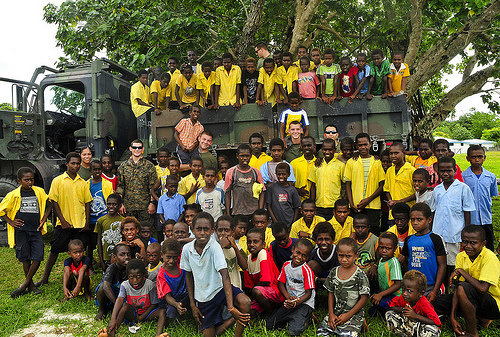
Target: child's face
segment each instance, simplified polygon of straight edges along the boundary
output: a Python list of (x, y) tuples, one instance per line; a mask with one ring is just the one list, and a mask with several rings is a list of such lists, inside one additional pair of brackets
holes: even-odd
[(163, 267), (166, 269), (175, 268), (177, 264), (177, 262), (180, 254), (181, 253), (170, 250), (167, 250), (165, 254), (162, 254), (163, 263)]
[(215, 185), (216, 181), (216, 172), (213, 170), (206, 170), (204, 175), (204, 179), (207, 187), (208, 186), (211, 187)]
[(423, 291), (420, 290), (416, 281), (405, 279), (403, 279), (402, 294), (404, 300), (412, 305), (414, 305), (420, 298), (423, 294)]
[(209, 220), (204, 218), (200, 218), (193, 227), (192, 230), (198, 244), (199, 242), (201, 245), (205, 245), (210, 239), (210, 238), (213, 233), (213, 228)]
[(307, 56), (307, 49), (303, 48), (299, 48), (297, 54), (297, 55), (299, 59), (303, 57)]
[(75, 264), (79, 264), (81, 261), (84, 255), (84, 247), (79, 245), (70, 245), (68, 253), (71, 258), (72, 258), (75, 263)]
[(106, 173), (111, 172), (113, 167), (113, 163), (110, 157), (109, 157), (106, 156), (101, 159), (102, 167), (103, 171)]
[(173, 238), (174, 236), (174, 231), (173, 233), (174, 225), (172, 224), (166, 224), (164, 228), (164, 234), (166, 239)]
[(81, 164), (81, 160), (75, 157), (72, 157), (68, 163), (66, 163), (67, 171), (72, 174), (77, 174), (80, 168)]
[(306, 203), (302, 205), (301, 209), (301, 213), (303, 218), (306, 223), (311, 223), (313, 220), (316, 213), (316, 208), (314, 204), (308, 203)]
[(412, 180), (413, 178), (413, 185), (416, 192), (426, 191), (429, 181), (425, 180), (423, 175), (419, 174), (414, 174)]
[(304, 155), (308, 156), (309, 155), (314, 155), (315, 153), (315, 145), (312, 139), (308, 138), (306, 138), (301, 140), (301, 149), (304, 154)]
[(148, 246), (147, 251), (147, 257), (148, 261), (151, 266), (157, 266), (160, 261), (161, 255), (160, 249), (156, 248), (157, 249), (148, 248), (151, 246)]
[(321, 55), (320, 51), (313, 51), (311, 54), (311, 58), (313, 62), (317, 65), (321, 63)]
[(467, 159), (470, 163), (473, 168), (477, 168), (482, 167), (483, 164), (486, 158), (485, 152), (482, 150), (475, 150), (471, 151), (470, 156), (469, 155), (466, 157)]
[(293, 111), (298, 111), (299, 109), (298, 107), (301, 102), (300, 101), (298, 98), (291, 98), (289, 101), (290, 109)]
[(151, 237), (152, 232), (151, 231), (151, 227), (147, 226), (143, 226), (145, 227), (142, 227), (139, 234), (140, 234), (140, 237), (144, 239), (149, 240)]
[(247, 63), (245, 69), (246, 67), (246, 69), (249, 74), (253, 74), (256, 70), (256, 65), (253, 63)]
[(417, 233), (423, 232), (424, 231), (428, 229), (430, 224), (432, 221), (432, 217), (426, 218), (424, 214), (420, 211), (412, 211), (410, 214), (410, 219), (412, 226)]
[(248, 164), (251, 158), (252, 153), (251, 155), (250, 151), (246, 150), (241, 150), (238, 154), (237, 152), (237, 157), (239, 164), (240, 165), (244, 166), (248, 166)]
[(283, 56), (282, 62), (283, 66), (287, 69), (291, 66), (292, 62), (291, 57), (287, 56)]
[(122, 235), (125, 237), (126, 241), (132, 241), (136, 238), (139, 231), (139, 230), (134, 223), (125, 223), (122, 231)]
[(146, 74), (142, 74), (138, 79), (140, 83), (144, 84), (142, 85), (147, 85), (148, 79), (148, 75)]
[(425, 160), (429, 158), (432, 154), (432, 151), (428, 143), (421, 143), (419, 147), (419, 151), (418, 151), (421, 158)]
[(395, 252), (396, 248), (393, 244), (393, 241), (387, 238), (382, 238), (380, 239), (379, 240), (379, 244), (378, 249), (380, 254), (384, 261), (385, 261), (393, 257)]
[(323, 153), (325, 160), (330, 161), (334, 156), (335, 151), (335, 147), (333, 143), (323, 143), (322, 147)]
[(264, 68), (265, 72), (269, 75), (271, 75), (274, 70), (274, 64), (270, 63), (266, 63), (264, 66)]
[(192, 162), (190, 165), (191, 170), (193, 174), (194, 175), (198, 175), (202, 172), (203, 168), (203, 162), (199, 160), (192, 160)]
[(333, 55), (329, 54), (325, 54), (324, 57), (324, 65), (328, 67), (330, 67), (333, 63)]
[(371, 142), (370, 139), (366, 138), (359, 138), (356, 142), (356, 146), (358, 150), (361, 157), (365, 157), (369, 156), (369, 151), (371, 146)]
[(278, 233), (273, 233), (273, 235), (279, 246), (284, 247), (286, 247), (289, 242), (289, 235), (287, 231), (283, 231)]
[(162, 79), (161, 78), (160, 83), (161, 88), (166, 88), (169, 84), (170, 80), (168, 79)]
[(235, 238), (236, 239), (238, 239), (242, 237), (246, 234), (247, 227), (247, 223), (243, 222), (238, 222), (234, 230)]
[[(193, 106), (190, 112), (189, 113), (190, 118), (195, 122), (199, 119), (201, 112), (200, 108), (197, 106)], [(191, 72), (192, 74), (192, 71)]]
[(276, 169), (276, 175), (279, 183), (282, 184), (286, 184), (287, 182), (287, 180), (290, 174), (284, 169)]
[(121, 206), (121, 202), (120, 204), (115, 198), (108, 198), (107, 203), (107, 207), (108, 213), (111, 217), (112, 216), (116, 215), (118, 211)]
[(193, 218), (194, 218), (197, 213), (195, 210), (189, 209), (190, 210), (186, 210), (185, 213), (184, 219), (187, 225), (191, 227)]
[(392, 59), (392, 61), (395, 67), (399, 69), (399, 68), (401, 65), (403, 61), (403, 59), (402, 55), (396, 54), (395, 54)]
[(212, 68), (210, 67), (204, 67), (202, 70), (203, 73), (206, 79), (207, 77), (207, 80), (210, 76), (212, 72)]
[(401, 164), (404, 163), (404, 158), (405, 156), (403, 150), (398, 146), (392, 146), (391, 145), (389, 154), (390, 156), (391, 162), (395, 165)]
[(213, 61), (214, 69), (216, 69), (221, 66), (222, 66), (222, 65), (221, 61), (217, 59), (218, 60), (215, 60)]
[(462, 240), (461, 245), (461, 247), (466, 253), (470, 258), (475, 259), (480, 253), (483, 248), (486, 244), (485, 240), (483, 241), (478, 233), (462, 233), (461, 236)]
[(328, 233), (321, 233), (317, 235), (316, 239), (316, 243), (320, 251), (324, 254), (325, 254), (331, 251), (333, 243), (334, 243), (334, 238)]
[(168, 196), (172, 196), (176, 194), (178, 189), (178, 185), (177, 183), (173, 183), (169, 182), (166, 186)]
[(347, 74), (349, 71), (351, 67), (351, 63), (350, 60), (342, 60), (340, 64), (342, 72), (345, 74)]
[(299, 139), (302, 133), (303, 133), (303, 129), (302, 129), (301, 125), (297, 124), (292, 124), (291, 126), (290, 124), (289, 130), (288, 130), (290, 134), (293, 139)]
[(370, 227), (368, 221), (359, 219), (358, 220), (354, 220), (354, 222), (353, 226), (355, 231), (355, 235), (358, 240), (361, 241), (365, 240), (368, 236), (370, 229)]
[(189, 232), (188, 228), (185, 225), (181, 223), (178, 223), (173, 226), (173, 237), (177, 240), (186, 238), (189, 236)]
[(191, 80), (193, 73), (193, 71), (191, 67), (187, 68), (186, 68), (182, 71), (182, 75), (186, 78), (188, 82)]
[(354, 150), (352, 144), (343, 144), (340, 149), (342, 153), (342, 155), (345, 159), (349, 159), (352, 158)]
[(145, 270), (133, 269), (131, 269), (128, 274), (128, 279), (131, 286), (135, 289), (140, 289), (143, 285), (145, 281)]
[(256, 137), (250, 139), (250, 144), (249, 144), (252, 150), (252, 153), (258, 155), (262, 152), (263, 144), (260, 138)]
[(275, 54), (274, 56), (273, 54), (273, 59), (276, 64), (276, 67), (278, 67), (282, 65), (282, 54)]
[(124, 268), (130, 260), (131, 258), (131, 254), (130, 249), (128, 246), (124, 246), (119, 248), (116, 254), (115, 256), (114, 254), (115, 262), (120, 267)]
[(310, 255), (311, 250), (303, 245), (301, 244), (296, 244), (292, 249), (292, 267), (297, 267), (305, 263), (309, 257)]
[(31, 172), (27, 172), (29, 173), (24, 173), (22, 178), (19, 180), (18, 178), (18, 183), (20, 183), (23, 190), (31, 190), (34, 183), (34, 174)]
[(450, 183), (453, 182), (455, 173), (456, 171), (456, 167), (451, 163), (438, 163), (438, 174), (442, 181), (446, 183)]
[(221, 164), (220, 165), (220, 170), (219, 170), (221, 173), (223, 178), (225, 178), (226, 173), (229, 168), (229, 163), (225, 162)]
[(167, 163), (169, 155), (168, 153), (164, 151), (160, 151), (159, 153), (158, 151), (156, 158), (159, 165), (159, 166), (164, 168), (167, 167), (168, 163)]
[(95, 179), (99, 179), (101, 178), (102, 170), (102, 166), (100, 162), (96, 162), (91, 164), (91, 173), (93, 178)]
[(254, 255), (256, 254), (265, 247), (265, 243), (261, 235), (257, 233), (252, 233), (247, 236), (247, 247), (249, 252)]
[(283, 156), (284, 150), (281, 146), (277, 145), (275, 145), (271, 147), (271, 155), (274, 161), (281, 161)]
[(340, 265), (344, 268), (350, 268), (354, 263), (357, 257), (357, 253), (355, 253), (351, 247), (346, 245), (339, 245), (337, 249), (338, 258)]
[(436, 157), (438, 159), (442, 157), (450, 155), (449, 154), (449, 147), (444, 144), (438, 143), (440, 144), (435, 145), (434, 150), (434, 154)]
[(268, 226), (269, 222), (269, 220), (267, 216), (265, 215), (254, 215), (253, 217), (253, 221), (254, 227), (259, 228), (265, 231)]
[(222, 61), (224, 67), (226, 71), (230, 71), (232, 67), (233, 62), (232, 61), (230, 58), (224, 58)]
[(300, 66), (301, 72), (303, 72), (304, 73), (309, 71), (309, 67), (310, 65), (309, 61), (305, 59), (300, 59)]
[(334, 213), (335, 219), (341, 224), (343, 224), (346, 220), (350, 213), (349, 206), (337, 206), (336, 208), (335, 206)]
[(223, 221), (219, 221), (217, 225), (216, 233), (219, 239), (219, 240), (228, 238), (228, 236), (232, 236), (232, 231), (230, 222), (225, 220), (221, 220)]
[(376, 65), (377, 67), (381, 67), (379, 66), (381, 65), (383, 60), (383, 56), (379, 54), (376, 54), (372, 55), (372, 60), (375, 66)]
[(167, 65), (171, 73), (172, 73), (177, 69), (178, 63), (173, 60), (168, 60), (168, 64)]
[(382, 156), (381, 159), (381, 163), (384, 170), (386, 172), (388, 168), (392, 166), (392, 163), (389, 156)]
[(394, 221), (397, 227), (399, 233), (405, 233), (407, 230), (408, 232), (409, 215), (404, 213), (393, 213)]
[(178, 173), (180, 166), (179, 162), (176, 160), (170, 160), (168, 166), (168, 168), (170, 172), (172, 175), (176, 175)]
[(358, 70), (359, 69), (364, 69), (366, 65), (367, 61), (366, 57), (362, 56), (358, 56), (356, 61), (357, 61)]

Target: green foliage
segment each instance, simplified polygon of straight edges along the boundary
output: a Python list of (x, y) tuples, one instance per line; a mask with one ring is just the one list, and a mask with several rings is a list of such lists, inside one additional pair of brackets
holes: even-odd
[(485, 130), (482, 132), (482, 136), (481, 139), (489, 140), (494, 141), (498, 144), (500, 143), (500, 125), (499, 127), (495, 127), (491, 129)]
[[(440, 136), (441, 137), (450, 138), (458, 140), (471, 139), (471, 138), (478, 139), (498, 140), (496, 139), (485, 138), (485, 132), (490, 131), (487, 129), (493, 129), (500, 128), (500, 118), (494, 113), (489, 112), (487, 113), (478, 111), (472, 108), (470, 112), (462, 116), (456, 121), (443, 121), (440, 126), (435, 129), (433, 133), (434, 137)], [(488, 134), (488, 137), (495, 137), (493, 131), (492, 135)]]
[(85, 95), (81, 93), (57, 86), (53, 86), (50, 90), (54, 92), (54, 96), (51, 100), (51, 104), (55, 105), (59, 111), (68, 112), (72, 114), (80, 117), (84, 117), (85, 99)]
[(0, 103), (0, 110), (15, 111), (17, 110), (13, 108), (12, 104), (8, 103)]

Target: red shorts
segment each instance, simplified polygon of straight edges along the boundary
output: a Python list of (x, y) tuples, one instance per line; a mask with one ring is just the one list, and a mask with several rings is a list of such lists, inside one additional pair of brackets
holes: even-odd
[[(254, 289), (258, 289), (264, 297), (273, 303), (281, 303), (285, 300), (284, 299), (280, 292), (278, 291), (274, 288), (270, 286), (255, 286)], [(264, 310), (260, 304), (255, 300), (254, 299), (251, 303), (251, 309), (255, 309), (257, 312), (262, 313)]]

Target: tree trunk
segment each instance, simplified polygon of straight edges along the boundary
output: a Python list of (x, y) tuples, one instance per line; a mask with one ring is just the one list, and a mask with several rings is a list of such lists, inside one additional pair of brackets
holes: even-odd
[(411, 35), (410, 33), (409, 43), (406, 55), (404, 59), (409, 66), (411, 68), (417, 57), (420, 47), (422, 39), (422, 27), (423, 29), (422, 20), (422, 10), (426, 0), (410, 0), (412, 7), (410, 11)]
[(308, 35), (307, 31), (308, 27), (318, 8), (322, 1), (323, 0), (311, 0), (306, 4), (305, 0), (296, 0), (296, 6), (295, 25), (293, 31), (293, 35), (289, 50), (292, 54), (296, 54), (298, 47), (303, 44)]
[(243, 28), (242, 33), (237, 43), (235, 50), (236, 57), (239, 59), (246, 58), (248, 54), (249, 49), (254, 46), (255, 35), (257, 31), (260, 27), (262, 22), (263, 11), (264, 5), (265, 0), (251, 0), (251, 7), (248, 13), (246, 22)]

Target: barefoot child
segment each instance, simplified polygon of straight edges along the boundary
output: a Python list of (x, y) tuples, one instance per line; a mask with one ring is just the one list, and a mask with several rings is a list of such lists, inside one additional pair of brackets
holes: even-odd
[(91, 299), (90, 290), (91, 281), (89, 277), (90, 265), (91, 264), (90, 259), (86, 256), (84, 256), (84, 247), (81, 240), (75, 239), (76, 240), (71, 240), (68, 246), (68, 253), (69, 257), (64, 261), (63, 286), (64, 297), (67, 299), (75, 298), (79, 295), (85, 295), (86, 300)]
[(318, 336), (329, 336), (333, 335), (348, 336), (357, 336), (359, 333), (363, 324), (364, 316), (364, 311), (363, 307), (367, 303), (370, 292), (369, 282), (366, 274), (357, 267), (354, 263), (357, 258), (357, 243), (352, 238), (343, 238), (338, 245), (338, 254), (340, 265), (332, 270), (328, 276), (324, 286), (329, 293), (328, 302), (328, 314), (322, 322), (317, 332)]
[(107, 206), (108, 214), (98, 219), (96, 225), (94, 232), (97, 233), (97, 247), (99, 258), (99, 262), (103, 272), (104, 272), (111, 263), (111, 256), (115, 245), (121, 241), (121, 222), (124, 218), (118, 212), (122, 204), (122, 197), (118, 194), (110, 194), (107, 199)]

